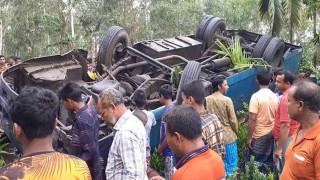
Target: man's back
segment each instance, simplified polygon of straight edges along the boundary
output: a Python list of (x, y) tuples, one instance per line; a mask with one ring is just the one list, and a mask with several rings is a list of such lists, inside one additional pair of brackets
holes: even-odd
[(255, 129), (253, 133), (253, 138), (258, 138), (267, 134), (271, 131), (274, 125), (275, 118), (277, 107), (278, 109), (279, 102), (277, 97), (270, 89), (265, 88), (261, 89), (252, 95), (249, 106), (249, 112), (257, 114), (256, 124)]
[(206, 151), (194, 157), (187, 162), (180, 168), (176, 171), (172, 177), (172, 180), (197, 179), (201, 180), (199, 179), (216, 180), (223, 179), (225, 176), (225, 172), (222, 159), (221, 158), (218, 154), (213, 151), (209, 149), (209, 150)]
[(91, 178), (90, 173), (88, 167), (84, 161), (80, 159), (73, 156), (64, 154), (57, 152), (40, 152), (27, 155), (12, 163), (0, 169), (0, 179), (19, 179), (34, 180), (38, 179), (49, 180), (55, 180), (66, 179), (71, 180), (75, 179), (80, 180), (90, 180)]
[(210, 112), (207, 111), (200, 113), (200, 115), (202, 119), (202, 137), (208, 144), (210, 148), (211, 149), (218, 153), (222, 158), (224, 158), (226, 153), (225, 150), (225, 145), (223, 137), (223, 131), (222, 126), (217, 116), (209, 113)]

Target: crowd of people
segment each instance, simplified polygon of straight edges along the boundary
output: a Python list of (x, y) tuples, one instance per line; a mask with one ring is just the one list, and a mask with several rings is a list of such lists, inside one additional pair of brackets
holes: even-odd
[(11, 56), (6, 60), (4, 55), (0, 55), (0, 74), (10, 67), (20, 63), (22, 62), (20, 57), (16, 56)]
[[(159, 102), (165, 106), (164, 114), (161, 120), (160, 143), (156, 153), (164, 158), (165, 166), (164, 177), (150, 167), (151, 156), (150, 139), (150, 132), (156, 121), (154, 114), (146, 110), (147, 100), (146, 92), (140, 89), (135, 91), (132, 99), (136, 108), (132, 111), (125, 106), (125, 101), (120, 91), (112, 88), (106, 89), (101, 92), (96, 103), (96, 108), (92, 106), (92, 98), (87, 104), (83, 100), (80, 86), (71, 81), (59, 90), (58, 95), (50, 90), (37, 87), (27, 87), (22, 90), (11, 106), (10, 114), (13, 124), (13, 132), (23, 148), (23, 156), (12, 163), (0, 169), (0, 179), (112, 179), (116, 180), (125, 179), (177, 180), (194, 179), (224, 179), (236, 173), (238, 166), (238, 155), (237, 142), (238, 122), (232, 100), (225, 95), (229, 88), (226, 77), (221, 74), (211, 79), (213, 93), (207, 97), (204, 85), (201, 80), (194, 80), (183, 85), (181, 89), (182, 105), (176, 105), (172, 100), (173, 91), (171, 85), (165, 84), (159, 90)], [(320, 179), (320, 121), (319, 117), (320, 109), (320, 88), (314, 83), (303, 78), (299, 80), (291, 72), (281, 70), (272, 74), (267, 71), (257, 72), (257, 83), (260, 90), (252, 95), (249, 105), (248, 151), (250, 155), (254, 156), (257, 163), (275, 166), (275, 175), (281, 179)], [(71, 133), (71, 142), (72, 150), (66, 154), (55, 151), (52, 146), (52, 133), (57, 124), (59, 97), (67, 109), (75, 113), (75, 118)], [(98, 143), (99, 127), (99, 118), (109, 125), (113, 127), (113, 140), (108, 155), (105, 168), (102, 168), (101, 155), (106, 152), (100, 152)], [(271, 79), (275, 80), (275, 87), (272, 89)]]

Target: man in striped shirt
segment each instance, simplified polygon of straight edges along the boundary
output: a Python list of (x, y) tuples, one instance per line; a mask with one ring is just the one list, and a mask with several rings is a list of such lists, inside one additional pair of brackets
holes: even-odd
[(202, 128), (202, 138), (209, 146), (209, 147), (220, 155), (222, 159), (225, 157), (225, 144), (223, 138), (223, 131), (222, 126), (217, 116), (213, 114), (210, 114), (207, 110), (206, 111), (204, 106), (205, 100), (205, 90), (204, 86), (200, 80), (196, 80), (188, 83), (183, 86), (181, 91), (182, 93), (182, 97), (183, 101), (182, 104), (189, 104), (191, 105), (197, 110), (201, 117), (202, 121), (201, 120)]

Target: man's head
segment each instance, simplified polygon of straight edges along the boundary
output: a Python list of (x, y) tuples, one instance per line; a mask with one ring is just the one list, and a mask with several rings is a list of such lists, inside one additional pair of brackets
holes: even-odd
[(0, 62), (6, 63), (5, 62), (5, 56), (4, 55), (0, 55)]
[(288, 95), (288, 101), (287, 105), (289, 117), (299, 122), (303, 121), (308, 114), (313, 112), (317, 117), (320, 111), (320, 87), (313, 83), (307, 80), (300, 80), (294, 84), (290, 90), (289, 94)]
[(133, 114), (135, 116), (144, 124), (142, 125), (146, 125), (148, 120), (148, 118), (146, 114), (141, 110), (138, 109), (134, 111)]
[(212, 85), (213, 89), (213, 92), (219, 91), (223, 94), (225, 94), (229, 88), (229, 86), (227, 84), (226, 76), (222, 75), (218, 75), (214, 77), (211, 80)]
[(277, 87), (280, 91), (284, 91), (290, 88), (293, 84), (293, 83), (297, 78), (297, 77), (293, 75), (290, 71), (284, 70), (285, 71), (280, 71), (277, 76), (276, 79), (276, 83)]
[(164, 102), (167, 100), (172, 100), (172, 87), (168, 84), (164, 84), (166, 85), (162, 85), (159, 90), (159, 96), (160, 96), (159, 100), (161, 104), (165, 104)]
[(141, 89), (138, 89), (134, 92), (133, 97), (133, 101), (134, 101), (137, 108), (142, 108), (143, 110), (146, 103), (147, 99), (145, 91)]
[(177, 106), (171, 109), (164, 115), (163, 119), (166, 123), (166, 133), (167, 141), (170, 147), (179, 157), (183, 157), (187, 152), (185, 147), (194, 142), (201, 140), (202, 127), (201, 126), (201, 118), (198, 112), (190, 105), (180, 105), (182, 106)]
[(57, 115), (59, 100), (55, 93), (50, 90), (37, 87), (27, 87), (22, 89), (19, 95), (11, 105), (10, 114), (10, 118), (14, 124), (13, 123), (13, 128), (18, 141), (23, 144), (31, 141), (37, 138), (38, 139), (45, 138), (51, 135), (55, 127)]
[(271, 73), (267, 72), (269, 71), (263, 70), (265, 71), (262, 71), (258, 73), (257, 74), (257, 80), (258, 84), (264, 86), (268, 86), (271, 80)]
[(310, 77), (313, 71), (311, 69), (307, 69), (304, 76), (306, 78)]
[(122, 95), (121, 92), (113, 88), (109, 88), (104, 90), (99, 94), (98, 104), (97, 102), (97, 108), (102, 120), (107, 124), (115, 125), (117, 121), (122, 116), (123, 112), (122, 113), (123, 108), (125, 108), (124, 104), (124, 100)]
[(276, 81), (276, 76), (277, 76), (279, 72), (283, 71), (283, 69), (278, 67), (272, 67), (272, 80), (275, 81)]
[(199, 105), (204, 105), (205, 101), (205, 88), (203, 84), (200, 80), (194, 80), (184, 85), (181, 90), (182, 94), (182, 104)]
[(59, 97), (62, 99), (65, 106), (68, 110), (75, 110), (75, 104), (81, 102), (83, 102), (82, 97), (82, 93), (81, 89), (79, 85), (73, 82), (69, 82), (59, 90)]

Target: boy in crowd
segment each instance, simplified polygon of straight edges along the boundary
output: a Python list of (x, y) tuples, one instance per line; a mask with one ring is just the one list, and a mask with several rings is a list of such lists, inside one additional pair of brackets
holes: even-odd
[[(161, 156), (165, 156), (165, 179), (170, 180), (173, 173), (175, 164), (176, 164), (175, 155), (168, 145), (165, 130), (165, 123), (164, 119), (162, 119), (161, 124), (160, 135), (161, 141), (159, 148), (157, 149), (157, 153)], [(160, 97), (159, 100), (161, 104), (165, 105), (165, 110), (164, 114), (169, 110), (175, 106), (172, 102), (172, 88), (169, 84), (165, 84), (160, 87), (159, 92)]]
[(100, 156), (99, 148), (98, 143), (98, 139), (100, 124), (98, 120), (96, 111), (95, 111), (83, 102), (82, 96), (82, 92), (79, 85), (73, 82), (69, 82), (63, 87), (59, 90), (59, 95), (63, 102), (65, 107), (69, 110), (75, 113), (76, 118), (72, 127), (72, 139), (71, 144), (74, 150), (70, 153), (85, 160), (90, 170), (91, 175), (94, 180), (98, 180), (102, 179), (102, 172)]

